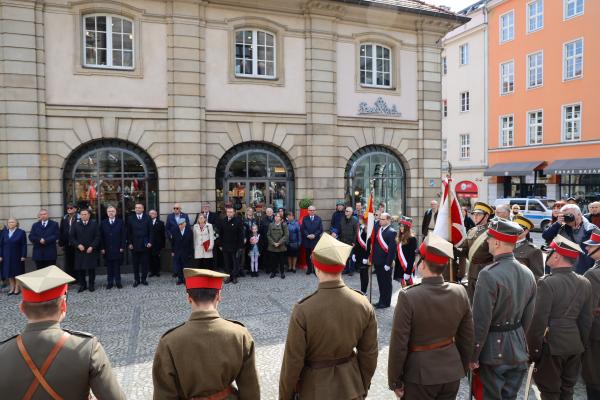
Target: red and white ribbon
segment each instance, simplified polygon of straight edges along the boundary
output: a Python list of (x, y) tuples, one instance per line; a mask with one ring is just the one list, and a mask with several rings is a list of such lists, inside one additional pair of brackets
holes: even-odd
[(362, 233), (364, 230), (364, 228), (360, 227), (359, 228), (357, 232), (357, 240), (360, 246), (363, 250), (367, 250), (367, 246), (366, 241), (362, 239)]
[(407, 261), (403, 253), (402, 247), (402, 243), (398, 243), (397, 248), (398, 259), (399, 259), (401, 266), (404, 272), (408, 271), (407, 270)]
[(382, 232), (383, 234), (383, 230), (384, 229), (380, 228), (377, 235), (377, 239), (379, 243), (380, 246), (385, 253), (388, 253), (389, 251), (388, 245), (387, 244), (383, 238)]

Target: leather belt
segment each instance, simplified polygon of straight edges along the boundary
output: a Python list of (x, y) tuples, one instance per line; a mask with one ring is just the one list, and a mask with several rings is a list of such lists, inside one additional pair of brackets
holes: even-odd
[(447, 347), (455, 343), (455, 337), (451, 337), (438, 342), (426, 345), (413, 345), (409, 346), (410, 353), (411, 352), (420, 352), (429, 351), (442, 348)]
[(514, 324), (495, 324), (491, 325), (489, 331), (492, 332), (506, 332), (515, 330), (521, 327), (522, 327), (522, 325), (520, 321)]
[(209, 396), (196, 396), (189, 399), (190, 400), (223, 400), (225, 399), (234, 392), (234, 390), (232, 386), (228, 386), (228, 387), (220, 391)]
[(313, 369), (320, 369), (333, 367), (339, 365), (344, 364), (352, 360), (356, 355), (353, 351), (352, 354), (346, 357), (332, 360), (309, 361), (306, 362), (305, 365)]

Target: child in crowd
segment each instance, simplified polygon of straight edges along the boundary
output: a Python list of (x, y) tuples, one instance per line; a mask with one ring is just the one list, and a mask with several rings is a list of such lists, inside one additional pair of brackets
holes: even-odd
[(249, 256), (250, 260), (251, 276), (256, 278), (258, 275), (258, 259), (260, 255), (259, 246), (260, 235), (258, 231), (258, 226), (254, 223), (251, 228), (251, 234), (249, 239), (250, 245)]

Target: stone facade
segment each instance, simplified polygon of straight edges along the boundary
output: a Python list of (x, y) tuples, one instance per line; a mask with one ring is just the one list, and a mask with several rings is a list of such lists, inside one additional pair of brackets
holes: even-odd
[[(238, 144), (253, 142), (268, 144), (286, 154), (294, 169), (295, 200), (311, 196), (320, 210), (330, 210), (345, 193), (344, 171), (351, 156), (364, 146), (379, 145), (389, 149), (403, 163), (406, 179), (406, 215), (421, 216), (429, 200), (439, 192), (441, 169), (441, 109), (440, 38), (465, 20), (451, 14), (419, 13), (387, 7), (355, 5), (334, 1), (277, 0), (253, 1), (233, 0), (109, 1), (52, 1), (7, 0), (0, 2), (0, 220), (4, 222), (9, 216), (19, 218), (23, 227), (28, 230), (40, 207), (47, 207), (54, 219), (64, 214), (64, 166), (72, 153), (88, 143), (103, 139), (118, 139), (136, 145), (153, 159), (158, 175), (158, 196), (161, 215), (168, 213), (173, 202), (180, 201), (187, 212), (196, 213), (203, 201), (216, 201), (216, 167), (224, 153)], [(123, 16), (134, 22), (135, 67), (132, 71), (82, 68), (82, 16), (94, 13)], [(274, 33), (278, 44), (276, 80), (242, 79), (233, 75), (233, 33), (241, 27), (265, 29)], [(358, 81), (358, 49), (363, 41), (383, 43), (393, 49), (393, 87), (388, 89), (361, 87)], [(373, 104), (379, 96), (402, 112), (401, 116), (358, 116), (358, 100)]]

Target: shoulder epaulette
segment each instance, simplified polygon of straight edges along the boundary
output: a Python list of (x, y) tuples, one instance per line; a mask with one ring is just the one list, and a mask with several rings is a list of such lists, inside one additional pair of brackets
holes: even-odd
[(350, 288), (350, 289), (359, 294), (362, 296), (364, 296), (364, 295), (360, 290), (352, 288)]
[(92, 338), (96, 337), (93, 334), (81, 331), (79, 331), (67, 329), (62, 328), (63, 330), (64, 331), (76, 336), (79, 336)]
[(300, 304), (307, 300), (308, 299), (313, 296), (318, 292), (316, 291), (311, 294), (305, 297), (298, 302), (298, 304)]
[(182, 323), (166, 331), (162, 336), (163, 337), (164, 337), (170, 333), (178, 328), (179, 328), (184, 325), (185, 325), (185, 321), (184, 323)]
[(239, 325), (243, 327), (245, 327), (245, 325), (243, 323), (239, 322), (240, 321), (226, 319), (226, 321)]
[(0, 344), (3, 344), (8, 342), (12, 340), (17, 338), (19, 335), (20, 334), (15, 334), (15, 335), (4, 340), (0, 341)]

